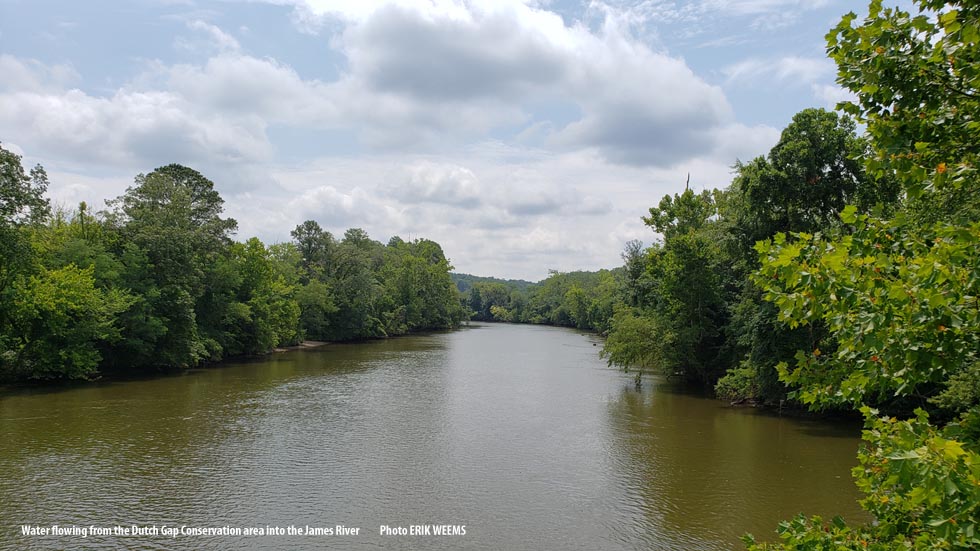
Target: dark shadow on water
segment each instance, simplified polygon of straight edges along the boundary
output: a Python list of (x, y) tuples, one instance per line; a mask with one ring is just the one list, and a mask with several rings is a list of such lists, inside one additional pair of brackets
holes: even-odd
[(733, 405), (714, 396), (711, 390), (699, 385), (688, 383), (678, 378), (669, 378), (663, 375), (645, 373), (641, 389), (637, 390), (631, 379), (623, 385), (623, 392), (650, 392), (653, 399), (659, 394), (711, 401), (719, 409), (731, 410), (740, 414), (783, 419), (789, 422), (796, 432), (810, 436), (825, 438), (853, 438), (860, 435), (863, 425), (863, 420), (859, 412), (848, 411), (813, 412), (797, 407), (780, 409), (774, 406), (749, 406)]

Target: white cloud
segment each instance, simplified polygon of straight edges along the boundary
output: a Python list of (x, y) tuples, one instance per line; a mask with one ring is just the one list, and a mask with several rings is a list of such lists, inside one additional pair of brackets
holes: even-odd
[[(578, 106), (583, 118), (555, 131), (550, 143), (565, 147), (593, 147), (613, 161), (640, 164), (670, 164), (712, 148), (711, 131), (732, 120), (731, 109), (721, 90), (702, 81), (681, 60), (654, 51), (631, 36), (621, 20), (610, 16), (599, 31), (593, 32), (581, 25), (566, 25), (559, 15), (519, 3), (454, 3), (450, 5), (436, 2), (427, 9), (414, 9), (392, 3), (374, 10), (346, 29), (341, 43), (351, 63), (350, 81), (363, 91), (384, 97), (398, 96), (413, 111), (436, 116), (429, 120), (442, 130), (440, 111), (448, 106), (455, 124), (487, 131), (495, 121), (517, 122), (527, 107), (505, 109), (507, 104), (523, 105), (541, 97), (558, 96)], [(479, 113), (502, 113), (483, 122), (466, 111), (465, 105), (480, 105)], [(374, 130), (383, 134), (386, 129), (376, 126)]]
[(793, 10), (810, 10), (820, 8), (829, 4), (833, 0), (705, 0), (700, 3), (707, 10), (741, 15), (754, 15)]
[(577, 149), (592, 148), (610, 161), (642, 165), (671, 165), (713, 150), (715, 131), (732, 123), (734, 116), (722, 91), (694, 74), (682, 60), (654, 51), (633, 37), (621, 19), (610, 14), (599, 31), (565, 23), (559, 15), (518, 2), (435, 2), (424, 4), (389, 3), (345, 13), (330, 2), (309, 6), (313, 13), (339, 14), (350, 19), (339, 43), (350, 69), (334, 82), (305, 79), (291, 67), (276, 60), (244, 55), (235, 39), (214, 25), (195, 19), (186, 25), (203, 34), (221, 51), (201, 64), (150, 65), (147, 71), (110, 97), (95, 97), (76, 90), (9, 96), (0, 121), (12, 122), (47, 145), (77, 155), (101, 141), (104, 161), (143, 160), (155, 149), (182, 158), (198, 158), (195, 152), (229, 162), (265, 159), (271, 150), (264, 131), (271, 124), (354, 131), (363, 145), (377, 149), (429, 151), (479, 138), (496, 129), (540, 125), (530, 117), (531, 104), (557, 97), (578, 108), (581, 118), (551, 126), (540, 138), (556, 147)]
[(0, 54), (0, 74), (4, 75), (0, 83), (0, 92), (40, 92), (60, 89), (80, 81), (80, 76), (74, 68), (67, 64), (46, 65), (36, 60), (23, 60), (8, 54)]
[(628, 13), (635, 20), (662, 22), (682, 22), (703, 21), (707, 19), (730, 19), (734, 17), (764, 17), (782, 14), (795, 14), (824, 7), (830, 4), (834, 0), (650, 0), (638, 2), (631, 0), (607, 0), (599, 6), (612, 6), (618, 11)]
[(760, 80), (775, 79), (785, 83), (808, 84), (826, 78), (834, 73), (834, 64), (826, 58), (816, 58), (793, 56), (787, 56), (778, 58), (765, 58), (753, 57), (725, 67), (722, 72), (726, 77), (729, 84), (753, 82), (757, 85)]
[[(215, 181), (227, 202), (227, 214), (238, 219), (242, 237), (257, 235), (266, 241), (287, 240), (290, 228), (310, 217), (336, 233), (353, 226), (365, 228), (375, 239), (429, 237), (441, 243), (460, 271), (535, 279), (547, 276), (547, 269), (594, 269), (617, 266), (624, 241), (654, 237), (639, 219), (663, 195), (681, 189), (688, 171), (697, 189), (727, 185), (731, 163), (763, 153), (779, 138), (776, 128), (740, 124), (721, 87), (710, 85), (683, 60), (638, 39), (633, 26), (646, 14), (598, 7), (599, 24), (570, 22), (532, 2), (433, 1), (424, 3), (302, 3), (309, 28), (326, 18), (332, 23), (331, 44), (343, 59), (339, 76), (326, 80), (312, 78), (283, 60), (249, 54), (233, 36), (200, 18), (180, 31), (205, 44), (189, 62), (152, 61), (122, 86), (102, 94), (85, 86), (70, 65), (51, 65), (0, 55), (0, 70), (20, 78), (0, 84), (0, 128), (35, 158), (59, 165), (51, 194), (69, 203), (116, 195), (133, 174), (166, 162), (190, 163)], [(311, 159), (311, 153), (287, 158), (268, 137), (280, 128), (350, 136), (355, 153)], [(822, 68), (777, 65), (769, 77), (783, 81), (817, 74)], [(724, 8), (754, 14), (768, 3), (736, 2)], [(765, 70), (747, 65), (733, 79), (740, 81)]]
[(469, 209), (479, 206), (482, 202), (481, 196), (484, 190), (480, 189), (479, 181), (474, 173), (465, 167), (451, 164), (438, 164), (422, 160), (406, 168), (403, 175), (382, 184), (382, 191), (391, 197), (403, 203), (411, 204), (418, 203), (432, 203), (453, 205)]
[(784, 10), (776, 12), (764, 14), (759, 16), (753, 20), (750, 26), (754, 31), (759, 31), (768, 32), (788, 27), (798, 22), (801, 18), (800, 13), (788, 10)]
[[(187, 22), (186, 24), (189, 29), (197, 31), (206, 37), (208, 45), (221, 52), (237, 51), (241, 49), (240, 43), (231, 35), (214, 25), (199, 19), (195, 19)], [(194, 51), (198, 50), (200, 45), (197, 41), (191, 40), (185, 37), (177, 37), (174, 44), (179, 48)]]
[(833, 84), (813, 84), (812, 89), (815, 97), (820, 100), (824, 107), (832, 109), (840, 102), (847, 101), (856, 101), (856, 96), (851, 92)]
[(14, 92), (0, 95), (0, 124), (19, 139), (23, 145), (48, 156), (127, 166), (148, 162), (164, 162), (168, 160), (233, 162), (268, 159), (270, 145), (264, 136), (264, 122), (254, 117), (230, 119), (218, 114), (207, 115), (194, 112), (182, 98), (169, 92), (136, 92), (121, 90), (109, 98), (93, 97), (77, 89), (61, 92)]

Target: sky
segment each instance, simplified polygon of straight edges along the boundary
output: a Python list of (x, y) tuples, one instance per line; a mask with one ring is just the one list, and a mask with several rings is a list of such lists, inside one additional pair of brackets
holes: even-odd
[(57, 206), (99, 205), (125, 192), (137, 174), (174, 162), (195, 168), (214, 181), (225, 202), (225, 213), (239, 222), (238, 240), (256, 236), (268, 243), (288, 241), (290, 229), (310, 218), (339, 237), (348, 227), (363, 227), (375, 240), (429, 238), (440, 243), (458, 272), (537, 281), (550, 272), (618, 267), (625, 242), (636, 238), (649, 244), (659, 237), (640, 218), (666, 194), (682, 192), (688, 177), (695, 191), (729, 185), (734, 163), (767, 153), (796, 112), (809, 107), (832, 107), (846, 96), (834, 82), (835, 67), (825, 54), (825, 35), (847, 10), (862, 10), (866, 3), (844, 0), (609, 0), (605, 2), (506, 0), (339, 1), (335, 0), (174, 0), (88, 1), (0, 0), (0, 143), (24, 158), (25, 168), (40, 162), (50, 176), (49, 197)]

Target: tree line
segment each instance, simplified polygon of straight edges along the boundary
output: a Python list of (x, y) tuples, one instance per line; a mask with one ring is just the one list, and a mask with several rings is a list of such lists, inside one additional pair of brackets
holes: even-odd
[(395, 236), (385, 244), (372, 240), (362, 229), (348, 229), (340, 240), (310, 220), (292, 230), (293, 242), (265, 245), (255, 237), (241, 243), (232, 239), (237, 221), (223, 216), (223, 201), (211, 181), (195, 170), (174, 163), (137, 176), (133, 185), (99, 212), (92, 212), (84, 202), (74, 211), (53, 210), (44, 195), (49, 179), (41, 165), (25, 173), (20, 157), (0, 147), (0, 381), (83, 379), (106, 373), (134, 373), (195, 366), (233, 356), (259, 354), (306, 339), (338, 341), (398, 335), (414, 331), (450, 328), (459, 325), (464, 313), (450, 275), (451, 267), (438, 243), (423, 239), (407, 242)]
[(463, 302), (471, 319), (479, 321), (492, 321), (514, 323), (543, 324), (576, 328), (604, 333), (608, 328), (608, 322), (616, 305), (620, 300), (621, 284), (620, 269), (594, 272), (551, 272), (548, 278), (536, 283), (517, 280), (500, 280), (492, 278), (474, 278), (464, 275), (457, 275), (459, 290), (464, 291)]

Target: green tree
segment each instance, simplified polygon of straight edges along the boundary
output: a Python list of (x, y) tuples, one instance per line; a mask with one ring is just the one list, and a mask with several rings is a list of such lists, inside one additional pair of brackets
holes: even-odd
[(330, 276), (330, 260), (335, 244), (335, 240), (330, 232), (324, 231), (317, 222), (308, 219), (290, 232), (301, 258), (304, 271), (304, 282), (320, 276)]
[(620, 308), (611, 320), (611, 329), (600, 353), (610, 366), (619, 365), (628, 373), (631, 369), (636, 370), (636, 383), (640, 383), (643, 368), (661, 368), (669, 361), (667, 356), (674, 343), (674, 336), (667, 324), (656, 315), (639, 315), (632, 308)]
[(132, 303), (131, 298), (124, 292), (114, 289), (103, 291), (96, 287), (91, 268), (82, 269), (71, 265), (54, 270), (42, 269), (38, 274), (18, 280), (14, 288), (15, 299), (11, 322), (16, 336), (6, 362), (9, 376), (35, 379), (86, 378), (96, 374), (101, 357), (98, 347), (102, 342), (112, 342), (120, 337), (114, 317)]
[(876, 0), (870, 3), (868, 16), (861, 23), (852, 11), (828, 35), (828, 54), (837, 63), (839, 83), (856, 95), (856, 101), (843, 103), (839, 106), (866, 126), (875, 148), (868, 164), (872, 173), (897, 177), (911, 201), (912, 213), (926, 221), (977, 219), (980, 214), (976, 173), (978, 157), (976, 138), (980, 123), (977, 119), (980, 84), (980, 56), (977, 51), (980, 34), (980, 6), (971, 1), (915, 0), (916, 14), (897, 8), (883, 8), (883, 2)]
[(649, 216), (643, 218), (645, 224), (664, 236), (665, 243), (674, 237), (696, 232), (701, 229), (716, 212), (715, 202), (712, 193), (706, 190), (697, 195), (688, 188), (682, 194), (668, 195), (663, 197), (658, 206), (649, 208)]
[[(896, 179), (890, 178), (872, 179), (866, 175), (861, 160), (868, 151), (868, 141), (855, 135), (855, 124), (850, 118), (820, 109), (806, 109), (795, 115), (767, 156), (736, 164), (736, 176), (727, 192), (720, 196), (719, 212), (725, 226), (724, 251), (731, 259), (731, 279), (738, 288), (737, 297), (731, 297), (731, 321), (726, 329), (729, 336), (728, 346), (743, 358), (733, 376), (739, 383), (722, 380), (723, 392), (732, 399), (758, 399), (775, 402), (786, 398), (787, 387), (778, 380), (775, 365), (781, 361), (792, 359), (796, 350), (808, 341), (812, 349), (826, 334), (818, 324), (805, 331), (789, 329), (777, 321), (775, 308), (763, 301), (761, 290), (748, 279), (748, 274), (759, 266), (753, 247), (757, 241), (770, 238), (778, 232), (812, 232), (830, 229), (840, 224), (838, 212), (852, 202), (865, 212), (876, 206), (892, 207), (897, 198)], [(751, 395), (735, 392), (736, 387), (757, 394)], [(745, 378), (754, 372), (751, 383)]]
[[(123, 354), (140, 365), (159, 366), (192, 366), (204, 359), (220, 357), (221, 351), (213, 346), (205, 334), (216, 328), (206, 327), (203, 336), (198, 323), (198, 302), (206, 296), (207, 284), (227, 250), (231, 234), (237, 225), (234, 220), (220, 218), (223, 202), (211, 182), (194, 170), (178, 165), (169, 165), (136, 177), (136, 184), (122, 196), (110, 202), (107, 219), (119, 233), (124, 247), (136, 247), (129, 252), (133, 259), (144, 258), (126, 267), (142, 270), (129, 276), (134, 290), (147, 300), (138, 306), (142, 313), (126, 318), (140, 326), (132, 329), (141, 334), (138, 350), (123, 350)], [(150, 325), (165, 327), (164, 331), (145, 331), (146, 314), (157, 320)], [(120, 346), (134, 343), (125, 339)], [(212, 305), (221, 304), (213, 300), (206, 303)]]
[(50, 214), (49, 204), (43, 195), (49, 184), (44, 169), (39, 165), (28, 174), (24, 173), (20, 156), (0, 147), (0, 369), (10, 370), (15, 367), (24, 338), (15, 325), (15, 315), (17, 295), (16, 284), (37, 271), (38, 267), (31, 241), (33, 232)]
[[(883, 395), (927, 397), (972, 370), (979, 352), (977, 310), (980, 225), (976, 220), (976, 201), (968, 196), (980, 183), (976, 173), (977, 61), (980, 57), (980, 8), (972, 3), (917, 0), (918, 16), (899, 9), (883, 9), (881, 1), (873, 0), (866, 20), (855, 26), (856, 14), (847, 15), (828, 37), (829, 52), (839, 65), (839, 82), (858, 96), (858, 102), (843, 106), (867, 125), (874, 151), (868, 162), (871, 170), (894, 176), (903, 185), (908, 210), (888, 220), (859, 213), (850, 206), (840, 216), (846, 227), (823, 236), (797, 232), (791, 239), (781, 234), (758, 247), (763, 261), (758, 280), (786, 323), (807, 326), (820, 322), (834, 333), (834, 349), (800, 349), (794, 364), (781, 367), (781, 378), (800, 386), (801, 397), (816, 407), (843, 402), (861, 404)], [(980, 543), (975, 519), (980, 515), (980, 411), (969, 402), (958, 420), (941, 429), (930, 424), (923, 410), (907, 421), (879, 417), (878, 411), (865, 407), (867, 449), (863, 450), (854, 477), (866, 496), (861, 503), (876, 519), (876, 523), (852, 528), (836, 518), (828, 527), (821, 519), (800, 517), (780, 526), (780, 545), (760, 545), (747, 536), (750, 549), (975, 549)]]
[(795, 115), (767, 156), (759, 157), (748, 163), (736, 163), (736, 175), (731, 187), (736, 200), (730, 213), (734, 219), (733, 230), (739, 238), (740, 247), (739, 254), (751, 258), (750, 250), (756, 241), (772, 237), (777, 232), (801, 231), (812, 232), (828, 228), (838, 223), (837, 215), (847, 204), (855, 204), (863, 211), (868, 211), (877, 204), (890, 205), (897, 199), (898, 190), (893, 179), (873, 180), (866, 175), (861, 160), (869, 148), (867, 141), (855, 135), (855, 123), (850, 118), (821, 109), (805, 109)]
[[(36, 226), (45, 221), (50, 213), (50, 208), (44, 194), (48, 186), (47, 174), (40, 165), (31, 170), (30, 175), (26, 174), (21, 164), (20, 156), (0, 147), (0, 295), (4, 292), (13, 281), (17, 274), (30, 270), (31, 252), (26, 228)], [(2, 323), (2, 311), (0, 311), (0, 323)]]
[(719, 278), (722, 251), (714, 234), (717, 223), (711, 220), (717, 213), (716, 194), (707, 191), (697, 194), (688, 189), (681, 194), (664, 197), (658, 207), (651, 208), (649, 217), (644, 218), (645, 223), (664, 236), (663, 248), (655, 248), (648, 258), (650, 277), (657, 281), (655, 296), (650, 300), (653, 316), (671, 332), (673, 345), (670, 351), (659, 355), (662, 362), (661, 369), (669, 373), (680, 371), (690, 380), (712, 385), (726, 366), (719, 359), (724, 339), (722, 329), (726, 323), (726, 302), (722, 282)]

